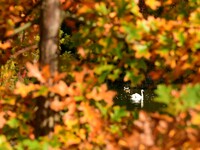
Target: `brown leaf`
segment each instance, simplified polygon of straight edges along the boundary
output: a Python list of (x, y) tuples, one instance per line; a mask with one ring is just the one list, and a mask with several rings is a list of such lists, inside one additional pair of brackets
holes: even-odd
[(154, 113), (150, 115), (153, 117), (153, 118), (161, 120), (161, 119), (167, 121), (168, 122), (172, 122), (175, 120), (173, 118), (168, 115), (156, 113)]

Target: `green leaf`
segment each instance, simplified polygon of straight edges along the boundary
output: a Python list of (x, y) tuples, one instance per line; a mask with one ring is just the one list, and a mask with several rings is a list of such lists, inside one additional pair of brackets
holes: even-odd
[(28, 150), (37, 150), (41, 148), (41, 144), (36, 140), (31, 140), (27, 139), (23, 141), (23, 145), (26, 147), (28, 147)]
[(179, 46), (183, 46), (185, 42), (184, 32), (183, 34), (183, 32), (179, 32), (178, 34), (178, 38), (179, 42), (178, 44)]
[(132, 84), (136, 85), (137, 84), (138, 84), (142, 81), (143, 77), (142, 73), (141, 75), (136, 75), (135, 76), (134, 71), (128, 71), (130, 70), (126, 71), (126, 75), (125, 75), (128, 79), (132, 81)]
[(114, 68), (116, 66), (109, 64), (101, 64), (101, 65), (96, 67), (95, 72), (96, 74), (100, 75), (104, 72), (111, 72)]
[(126, 9), (127, 5), (127, 2), (124, 0), (117, 0), (116, 3), (116, 4), (118, 8), (118, 16), (121, 17), (125, 14)]
[(11, 128), (15, 128), (19, 127), (19, 121), (15, 118), (13, 118), (9, 120), (8, 119), (7, 123)]
[(110, 126), (110, 129), (111, 133), (114, 133), (112, 134), (119, 133), (117, 134), (121, 133), (119, 125), (116, 125), (114, 124)]
[(98, 109), (99, 109), (103, 116), (106, 116), (108, 109), (99, 102), (97, 102), (95, 103)]
[(136, 0), (131, 0), (130, 5), (130, 12), (137, 16), (141, 16), (140, 10), (138, 6), (135, 1)]
[(122, 56), (122, 51), (124, 50), (122, 50), (124, 46), (124, 43), (120, 42), (119, 42), (116, 47), (116, 48), (113, 49), (114, 54), (118, 56), (118, 58), (120, 58), (121, 60)]
[(114, 111), (115, 112), (111, 113), (111, 119), (114, 121), (120, 122), (122, 118), (123, 117), (127, 116), (127, 110), (126, 112), (125, 108), (117, 106), (114, 107)]
[(186, 91), (181, 94), (181, 96), (184, 101), (184, 107), (187, 108), (192, 108), (196, 106), (196, 105), (200, 103), (200, 91), (199, 93), (200, 89), (200, 84), (198, 84), (194, 86), (189, 85), (186, 87)]
[(85, 98), (82, 96), (76, 96), (73, 98), (77, 101), (81, 101)]
[(96, 9), (98, 12), (99, 13), (105, 15), (107, 15), (109, 11), (108, 10), (105, 4), (106, 3), (101, 2), (101, 3), (98, 4), (100, 5), (96, 5)]
[(129, 43), (131, 43), (136, 40), (141, 40), (142, 36), (140, 35), (139, 31), (134, 25), (129, 23), (130, 24), (126, 23), (123, 25), (122, 26), (124, 30), (127, 35), (126, 37), (126, 41)]
[(41, 86), (39, 90), (36, 92), (34, 94), (35, 97), (43, 96), (46, 97), (48, 93), (48, 88), (45, 86)]
[(119, 78), (119, 77), (121, 73), (121, 69), (119, 68), (120, 69), (116, 69), (112, 72), (114, 73), (109, 74), (108, 77), (110, 80), (114, 81)]
[(137, 67), (144, 70), (147, 70), (147, 65), (144, 60), (145, 59), (139, 59), (137, 62)]
[(158, 85), (158, 87), (155, 92), (157, 94), (157, 98), (156, 96), (154, 100), (155, 100), (155, 101), (167, 104), (169, 104), (172, 98), (171, 93), (172, 88), (170, 86), (162, 85)]

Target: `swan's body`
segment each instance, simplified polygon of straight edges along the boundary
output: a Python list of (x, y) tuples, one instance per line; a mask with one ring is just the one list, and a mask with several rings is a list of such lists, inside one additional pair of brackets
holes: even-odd
[(143, 94), (144, 90), (142, 89), (141, 91), (141, 95), (137, 93), (131, 95), (131, 101), (134, 103), (140, 103), (141, 101), (141, 107), (143, 107), (144, 99), (144, 95)]

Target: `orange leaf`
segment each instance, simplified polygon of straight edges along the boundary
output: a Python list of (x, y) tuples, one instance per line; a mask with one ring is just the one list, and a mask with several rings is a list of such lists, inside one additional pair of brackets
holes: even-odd
[(112, 91), (107, 91), (103, 96), (104, 101), (106, 101), (109, 106), (113, 105), (113, 99), (116, 94), (116, 92)]
[(50, 87), (50, 91), (60, 95), (63, 96), (67, 95), (68, 93), (68, 87), (64, 81), (60, 80), (59, 83), (56, 84), (52, 87)]
[(76, 103), (73, 97), (67, 97), (66, 99), (65, 97), (64, 103), (67, 108), (68, 108), (68, 112), (66, 113), (70, 113), (68, 114), (73, 115), (75, 113), (76, 107)]
[(69, 128), (67, 129), (72, 129), (73, 126), (78, 123), (78, 119), (79, 118), (75, 117), (76, 107), (76, 103), (74, 99), (69, 97), (67, 98), (65, 98), (65, 105), (68, 109), (68, 111), (64, 114), (62, 119), (63, 119), (64, 124)]
[(90, 80), (94, 78), (91, 77), (94, 77), (94, 71), (90, 69), (86, 66), (83, 66), (83, 70), (79, 72), (75, 72), (73, 73), (74, 75), (75, 81), (81, 83), (85, 80), (90, 79)]
[(12, 36), (14, 34), (14, 30), (8, 30), (5, 35), (7, 37)]
[(86, 97), (89, 99), (94, 99), (98, 101), (102, 99), (97, 90), (97, 87), (94, 87), (91, 92), (86, 94)]
[(77, 14), (80, 15), (88, 12), (89, 10), (90, 12), (90, 7), (87, 5), (83, 5), (83, 6), (79, 8)]
[(44, 83), (46, 81), (44, 77), (42, 75), (37, 64), (32, 64), (29, 62), (27, 62), (26, 67), (27, 65), (28, 73), (29, 78), (30, 77), (34, 77), (40, 81), (42, 83)]
[(93, 107), (88, 104), (90, 103), (86, 103), (82, 102), (81, 105), (81, 107), (83, 111), (84, 116), (81, 118), (81, 122), (84, 123), (86, 122), (90, 124), (92, 128), (92, 135), (95, 135), (93, 134), (98, 133), (98, 130), (99, 132), (102, 126), (102, 120), (101, 120), (99, 111)]
[(84, 47), (80, 47), (78, 48), (78, 52), (84, 59), (86, 56), (86, 54), (83, 48)]
[(4, 112), (0, 112), (0, 129), (3, 128), (6, 123), (6, 119), (4, 117)]
[(50, 107), (51, 109), (55, 111), (59, 111), (63, 110), (64, 106), (64, 102), (58, 100), (58, 98), (56, 98), (51, 102)]
[(47, 66), (43, 66), (41, 72), (42, 76), (46, 79), (49, 79), (51, 76), (50, 69), (49, 65), (45, 65)]
[(0, 49), (6, 50), (7, 49), (11, 47), (11, 43), (10, 42), (6, 42), (4, 43), (0, 42)]
[(55, 72), (54, 76), (54, 80), (53, 78), (54, 82), (57, 82), (66, 77), (66, 73), (64, 72), (65, 73), (61, 73)]
[(98, 90), (97, 87), (94, 87), (92, 91), (85, 96), (89, 99), (93, 99), (98, 100), (96, 101), (102, 100), (106, 101), (109, 106), (111, 106), (113, 103), (113, 99), (116, 94), (117, 93), (113, 91), (109, 91), (107, 90), (107, 86), (107, 85), (105, 84), (101, 85), (101, 88), (100, 86)]

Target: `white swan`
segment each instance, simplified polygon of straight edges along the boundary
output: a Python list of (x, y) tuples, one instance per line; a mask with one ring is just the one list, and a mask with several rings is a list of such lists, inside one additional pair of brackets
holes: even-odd
[(142, 88), (141, 93), (141, 95), (137, 93), (131, 95), (131, 101), (134, 103), (140, 103), (141, 101), (141, 107), (143, 107), (144, 103), (144, 95), (143, 94), (144, 90)]

